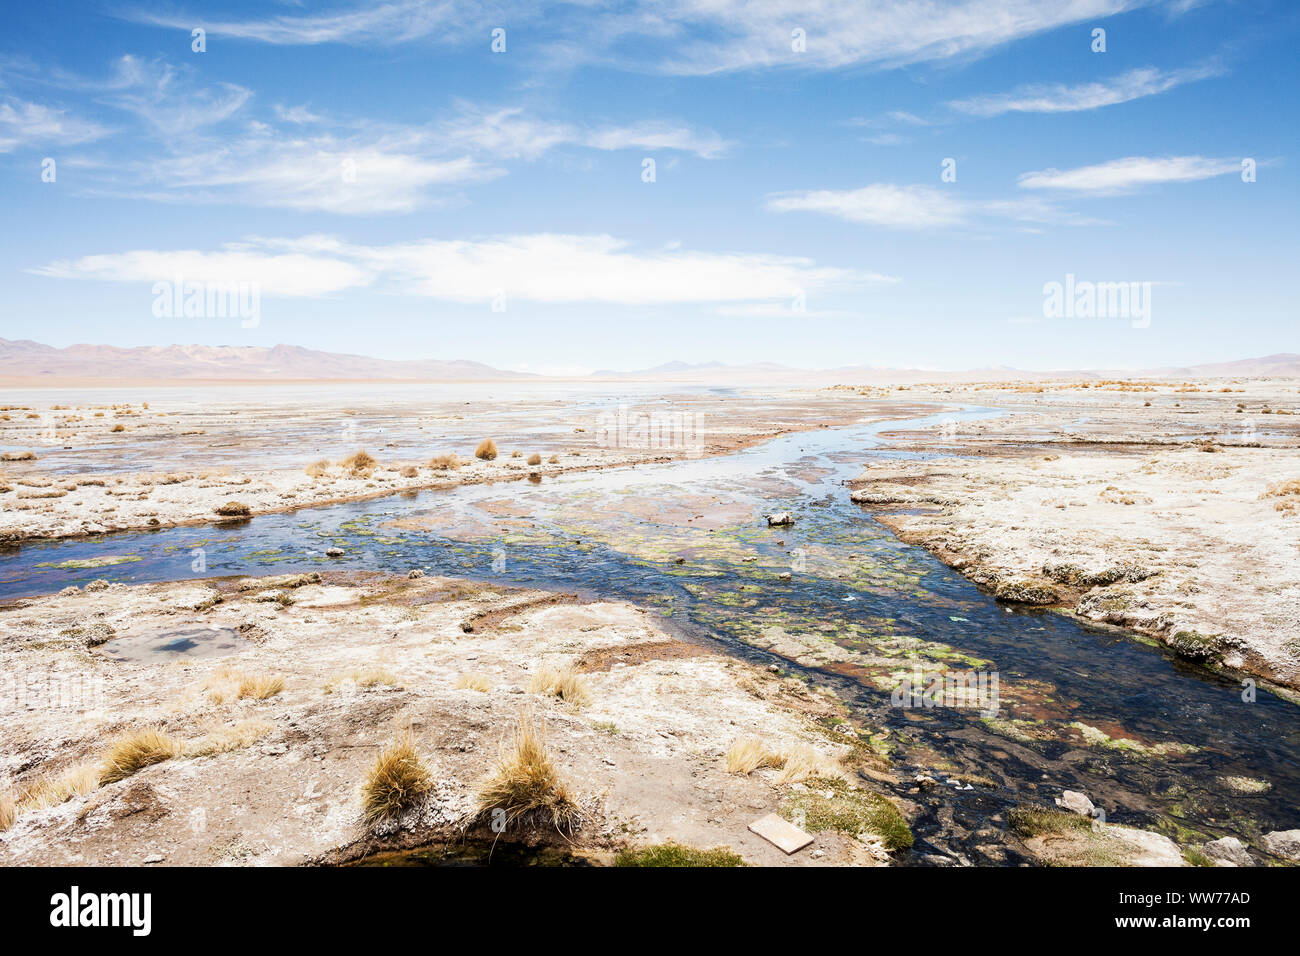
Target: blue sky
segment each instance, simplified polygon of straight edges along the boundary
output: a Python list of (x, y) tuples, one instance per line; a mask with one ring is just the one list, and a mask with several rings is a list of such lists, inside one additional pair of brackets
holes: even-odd
[[(472, 358), (502, 367), (550, 371), (645, 367), (669, 360), (934, 367), (1139, 368), (1297, 351), (1299, 7), (1284, 0), (932, 0), (922, 3), (663, 0), (643, 3), (289, 2), (102, 4), (6, 4), (0, 40), (0, 256), (5, 292), (0, 336), (51, 343), (297, 345), (391, 357)], [(1124, 316), (1045, 318), (1045, 283), (1077, 281), (1151, 283), (1149, 323)], [(221, 316), (158, 317), (155, 283), (245, 283), (260, 294), (256, 325)], [(193, 29), (205, 29), (205, 51), (193, 51)], [(494, 29), (504, 29), (505, 52), (492, 51)], [(1243, 182), (1242, 160), (1254, 161), (1255, 182)]]

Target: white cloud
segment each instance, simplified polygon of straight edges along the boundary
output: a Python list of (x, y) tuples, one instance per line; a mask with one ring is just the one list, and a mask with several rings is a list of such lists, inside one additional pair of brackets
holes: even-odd
[(273, 108), (277, 116), (284, 121), (295, 124), (314, 124), (323, 122), (323, 117), (310, 111), (307, 107), (301, 105), (290, 107), (278, 104)]
[(1070, 191), (1079, 193), (1115, 194), (1157, 184), (1195, 181), (1240, 171), (1240, 162), (1236, 160), (1207, 158), (1199, 156), (1176, 156), (1163, 158), (1130, 157), (1064, 171), (1053, 168), (1025, 173), (1017, 179), (1022, 188)]
[(107, 102), (116, 107), (136, 114), (148, 124), (158, 136), (167, 141), (174, 141), (230, 119), (246, 105), (253, 96), (251, 89), (225, 82), (206, 87), (194, 85), (195, 71), (191, 69), (178, 70), (163, 61), (145, 61), (127, 54), (114, 63), (114, 79), (108, 86)]
[(1134, 69), (1111, 80), (1072, 86), (1062, 84), (1023, 86), (1010, 93), (978, 96), (950, 102), (949, 106), (959, 111), (977, 116), (990, 117), (1009, 112), (1029, 112), (1050, 113), (1083, 111), (1118, 104), (1161, 93), (1183, 84), (1222, 74), (1220, 67), (1206, 67), (1165, 72), (1153, 67)]
[(911, 138), (895, 133), (883, 133), (864, 137), (864, 141), (881, 146), (895, 146), (904, 145), (911, 142)]
[(862, 224), (913, 230), (962, 227), (986, 219), (1004, 219), (1018, 222), (1087, 225), (1100, 224), (1099, 220), (1083, 218), (1038, 199), (980, 200), (966, 199), (949, 189), (928, 186), (879, 183), (851, 190), (817, 190), (771, 194), (766, 198), (767, 209), (779, 212), (815, 212)]
[(802, 211), (822, 213), (853, 222), (897, 228), (918, 229), (955, 226), (966, 221), (967, 211), (963, 203), (949, 192), (928, 186), (902, 186), (880, 182), (853, 190), (818, 190), (772, 194), (767, 198), (767, 209), (780, 212)]
[[(130, 15), (138, 21), (187, 30), (197, 23), (213, 34), (272, 44), (314, 44), (335, 42), (386, 46), (424, 39), (487, 44), (487, 25), (502, 23), (527, 28), (540, 50), (563, 50), (563, 62), (591, 61), (680, 74), (699, 74), (776, 67), (830, 69), (861, 64), (885, 66), (981, 55), (1007, 43), (1064, 25), (1096, 20), (1161, 0), (916, 0), (907, 4), (889, 0), (650, 0), (634, 5), (578, 2), (562, 7), (532, 2), (485, 4), (476, 0), (393, 0), (332, 13), (217, 21), (192, 14), (162, 15), (146, 11)], [(799, 54), (792, 50), (791, 30), (806, 30), (806, 49)], [(627, 53), (631, 47), (643, 52), (639, 60)]]
[(542, 303), (591, 303), (629, 306), (658, 304), (788, 302), (793, 294), (898, 280), (866, 271), (820, 266), (805, 258), (746, 253), (719, 253), (685, 250), (675, 246), (637, 251), (628, 242), (606, 235), (535, 234), (470, 240), (431, 240), (383, 245), (353, 245), (329, 236), (249, 239), (214, 252), (142, 250), (56, 261), (30, 271), (41, 276), (152, 283), (181, 275), (188, 281), (254, 281), (262, 283), (264, 295), (312, 296), (371, 286), (399, 293), (461, 303), (487, 303), (502, 291), (507, 298)]
[(542, 120), (527, 114), (522, 107), (483, 109), (462, 103), (456, 116), (441, 124), (436, 131), (439, 140), (468, 150), (486, 153), (496, 157), (533, 159), (559, 146), (570, 145), (608, 151), (627, 149), (670, 150), (693, 153), (703, 158), (712, 159), (720, 157), (731, 145), (711, 130), (694, 130), (684, 125), (660, 121), (644, 121), (630, 125), (583, 128), (572, 124)]
[(379, 132), (342, 138), (327, 134), (282, 138), (266, 130), (253, 130), (233, 142), (126, 168), (135, 178), (136, 187), (151, 198), (173, 201), (238, 202), (267, 207), (350, 214), (407, 213), (430, 203), (429, 188), (485, 181), (504, 173), (469, 157), (440, 158), (428, 155), (423, 137)]
[[(78, 158), (80, 166), (95, 173), (83, 179), (84, 188), (101, 194), (172, 202), (229, 203), (357, 215), (404, 213), (459, 200), (447, 187), (484, 182), (507, 174), (497, 161), (536, 158), (563, 145), (604, 151), (627, 149), (690, 152), (704, 158), (718, 158), (730, 145), (716, 133), (662, 120), (590, 128), (530, 116), (522, 107), (486, 109), (459, 102), (454, 113), (441, 121), (419, 125), (350, 121), (320, 115), (303, 106), (274, 105), (262, 118), (251, 109), (252, 91), (232, 84), (200, 86), (196, 70), (128, 56), (118, 58), (97, 99), (141, 118), (158, 147), (148, 158), (103, 162)], [(31, 133), (56, 131), (56, 114), (0, 108), (0, 152), (20, 137), (4, 137), (6, 118)], [(62, 123), (65, 142), (74, 128), (65, 118)], [(77, 77), (64, 77), (60, 82), (77, 86)]]
[(7, 96), (0, 104), (0, 152), (11, 152), (16, 149), (31, 146), (66, 145), (87, 142), (103, 137), (110, 131), (99, 124), (75, 118), (63, 110)]
[[(919, 0), (909, 3), (884, 0), (666, 0), (647, 4), (609, 29), (620, 30), (618, 36), (665, 37), (665, 50), (647, 65), (665, 72), (692, 75), (767, 68), (833, 69), (858, 65), (889, 66), (982, 55), (1006, 43), (1064, 25), (1097, 19), (1147, 4), (1153, 0), (1073, 0), (1063, 3), (1045, 3), (1040, 0)], [(799, 54), (792, 50), (791, 29), (806, 30), (806, 49)]]
[(141, 11), (129, 15), (131, 19), (155, 25), (188, 30), (197, 24), (213, 35), (226, 36), (278, 45), (311, 45), (334, 42), (390, 45), (440, 33), (459, 32), (477, 7), (485, 15), (492, 9), (485, 4), (461, 0), (391, 0), (340, 12), (304, 15), (277, 15), (260, 19), (240, 20), (217, 20), (189, 14), (172, 15)]
[(647, 121), (628, 126), (599, 128), (586, 133), (578, 140), (581, 144), (591, 148), (609, 151), (627, 149), (650, 150), (670, 150), (693, 153), (705, 159), (719, 158), (731, 145), (711, 130), (696, 131), (684, 126), (668, 123)]
[(373, 277), (358, 266), (338, 258), (293, 252), (274, 254), (228, 247), (219, 252), (138, 250), (115, 254), (93, 255), (73, 260), (58, 260), (29, 271), (34, 274), (54, 278), (71, 278), (121, 282), (152, 283), (182, 277), (185, 282), (254, 282), (260, 284), (263, 295), (294, 297), (311, 297), (369, 284)]

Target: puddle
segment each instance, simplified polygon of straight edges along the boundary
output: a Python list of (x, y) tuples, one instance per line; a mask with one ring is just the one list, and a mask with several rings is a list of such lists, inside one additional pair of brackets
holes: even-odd
[(139, 663), (155, 663), (184, 659), (215, 658), (233, 654), (241, 648), (241, 641), (236, 631), (229, 628), (198, 626), (168, 630), (160, 633), (125, 635), (116, 637), (94, 649), (97, 653), (114, 660)]

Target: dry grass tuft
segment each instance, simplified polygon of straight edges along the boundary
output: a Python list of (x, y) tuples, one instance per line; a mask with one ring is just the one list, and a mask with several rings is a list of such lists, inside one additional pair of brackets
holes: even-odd
[(527, 459), (527, 464), (531, 466), (537, 466), (542, 463), (542, 459), (541, 455), (537, 453), (532, 453)]
[(492, 439), (484, 439), (477, 447), (475, 453), (475, 457), (486, 461), (490, 461), (496, 459), (498, 455), (497, 447)]
[(503, 816), (506, 827), (518, 825), (526, 829), (552, 828), (563, 834), (573, 834), (583, 823), (581, 810), (556, 771), (540, 728), (528, 712), (520, 715), (510, 746), (502, 750), (495, 773), (480, 788), (477, 822), (493, 822)]
[(333, 693), (349, 682), (358, 688), (368, 688), (382, 684), (395, 687), (399, 682), (397, 677), (387, 670), (380, 667), (373, 667), (354, 668), (335, 675), (325, 686), (326, 693)]
[(99, 784), (103, 785), (124, 779), (151, 765), (179, 756), (184, 751), (184, 745), (179, 741), (155, 729), (148, 729), (121, 736), (104, 751), (99, 773)]
[(400, 472), (401, 477), (412, 478), (417, 477), (418, 473), (418, 469), (413, 464), (402, 468)]
[(12, 827), (16, 820), (17, 814), (15, 804), (12, 798), (7, 795), (0, 795), (0, 832), (3, 832)]
[(782, 768), (786, 759), (778, 753), (771, 751), (762, 739), (751, 737), (739, 738), (725, 754), (726, 772), (741, 775), (747, 775), (760, 768)]
[(321, 459), (307, 466), (305, 472), (309, 477), (318, 478), (327, 474), (330, 467), (330, 462), (326, 459)]
[(272, 731), (274, 726), (270, 721), (258, 719), (242, 720), (230, 727), (222, 727), (214, 729), (198, 740), (190, 742), (186, 747), (184, 755), (188, 757), (197, 757), (229, 752), (246, 748)]
[(222, 704), (229, 700), (248, 699), (262, 700), (275, 696), (284, 690), (284, 679), (277, 675), (262, 673), (253, 674), (227, 668), (220, 668), (212, 673), (205, 681), (203, 685), (213, 703)]
[(341, 461), (340, 465), (353, 477), (359, 477), (368, 476), (378, 464), (377, 460), (362, 449)]
[(61, 804), (76, 796), (84, 796), (94, 791), (99, 785), (99, 768), (93, 764), (87, 763), (75, 766), (58, 777), (42, 776), (26, 787), (18, 797), (17, 804), (19, 812), (43, 809)]
[(803, 782), (813, 777), (826, 778), (839, 778), (843, 776), (843, 771), (836, 760), (828, 757), (811, 746), (799, 745), (783, 755), (783, 762), (776, 779), (777, 784), (783, 785)]
[(461, 462), (457, 455), (453, 454), (443, 454), (432, 457), (429, 463), (429, 467), (436, 470), (455, 470), (461, 468)]
[(421, 761), (415, 749), (412, 733), (408, 730), (399, 730), (393, 743), (381, 752), (367, 774), (362, 790), (363, 809), (366, 820), (373, 823), (401, 812), (417, 803), (433, 786), (432, 777)]
[(1272, 485), (1265, 493), (1264, 497), (1276, 498), (1280, 499), (1274, 505), (1276, 510), (1290, 516), (1300, 511), (1300, 479), (1292, 479)]
[(590, 685), (586, 678), (569, 666), (559, 668), (543, 667), (531, 679), (528, 686), (528, 692), (557, 697), (576, 706), (582, 706), (591, 702), (592, 696)]
[(246, 517), (251, 515), (251, 509), (248, 505), (238, 501), (231, 500), (219, 506), (215, 509), (215, 513), (220, 516), (229, 517)]
[(455, 686), (458, 689), (468, 689), (485, 693), (491, 690), (493, 686), (492, 681), (485, 675), (478, 673), (466, 673), (460, 675), (457, 679)]

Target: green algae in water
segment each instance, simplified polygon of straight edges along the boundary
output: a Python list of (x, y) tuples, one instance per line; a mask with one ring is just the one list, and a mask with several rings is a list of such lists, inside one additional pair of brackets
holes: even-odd
[(92, 569), (141, 562), (143, 557), (131, 555), (120, 555), (81, 559), (71, 559), (60, 562), (46, 562), (37, 564), (35, 567), (67, 570), (80, 569)]

